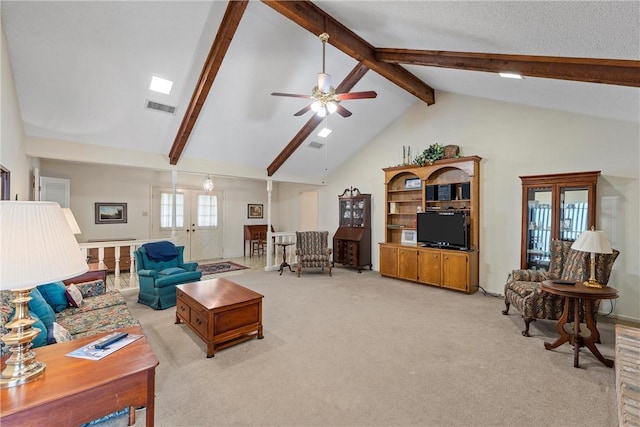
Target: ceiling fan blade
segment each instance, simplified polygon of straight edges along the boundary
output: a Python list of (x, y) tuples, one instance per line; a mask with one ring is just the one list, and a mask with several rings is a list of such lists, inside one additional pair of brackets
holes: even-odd
[(294, 116), (301, 116), (303, 115), (311, 109), (311, 107), (312, 106), (308, 105), (307, 106), (303, 108), (294, 114)]
[(309, 95), (296, 94), (282, 93), (274, 92), (270, 94), (273, 96), (293, 97), (297, 98), (301, 98), (310, 99), (313, 98)]
[(352, 114), (351, 112), (342, 106), (338, 104), (336, 112), (341, 115), (341, 116), (346, 118), (347, 117), (351, 116)]
[(363, 91), (361, 92), (354, 92), (337, 94), (338, 101), (339, 100), (362, 99), (376, 98), (378, 94), (374, 91)]

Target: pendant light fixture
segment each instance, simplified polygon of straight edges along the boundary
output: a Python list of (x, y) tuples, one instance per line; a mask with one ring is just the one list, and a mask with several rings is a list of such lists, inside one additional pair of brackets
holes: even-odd
[(214, 183), (209, 174), (207, 177), (203, 183), (203, 189), (208, 192), (211, 192), (214, 188)]

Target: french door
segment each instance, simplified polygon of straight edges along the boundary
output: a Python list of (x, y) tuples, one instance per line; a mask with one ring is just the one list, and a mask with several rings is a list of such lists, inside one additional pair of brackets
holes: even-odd
[(175, 229), (175, 244), (185, 246), (184, 255), (185, 261), (189, 260), (196, 261), (219, 258), (223, 257), (223, 225), (222, 216), (223, 208), (222, 204), (223, 200), (221, 192), (184, 189), (176, 189), (175, 202), (172, 189), (155, 187), (152, 191), (152, 237), (157, 238), (170, 238)]

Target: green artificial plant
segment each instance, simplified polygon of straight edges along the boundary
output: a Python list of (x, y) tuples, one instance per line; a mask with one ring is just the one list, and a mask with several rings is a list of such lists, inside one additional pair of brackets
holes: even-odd
[(431, 164), (435, 161), (444, 158), (444, 146), (438, 143), (434, 143), (417, 156), (416, 155), (415, 161), (418, 165), (423, 166), (426, 164)]

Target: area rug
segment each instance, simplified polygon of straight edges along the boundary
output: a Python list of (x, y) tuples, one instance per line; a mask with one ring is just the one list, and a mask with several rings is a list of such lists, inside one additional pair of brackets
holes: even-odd
[(223, 261), (225, 262), (220, 262), (204, 264), (198, 266), (197, 270), (203, 272), (203, 276), (233, 271), (245, 269), (248, 269), (248, 267), (232, 262), (228, 261)]

